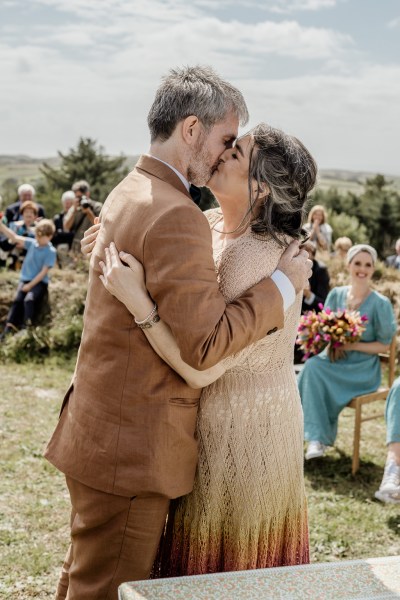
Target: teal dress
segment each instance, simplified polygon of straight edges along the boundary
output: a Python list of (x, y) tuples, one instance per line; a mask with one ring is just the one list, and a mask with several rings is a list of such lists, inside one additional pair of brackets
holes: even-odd
[(394, 382), (390, 390), (386, 403), (385, 417), (387, 429), (386, 442), (387, 444), (396, 442), (400, 442), (400, 376)]
[[(322, 353), (307, 360), (300, 374), (298, 383), (303, 406), (305, 439), (309, 441), (318, 441), (326, 445), (333, 445), (337, 434), (338, 415), (354, 396), (374, 391), (379, 387), (381, 380), (380, 362), (378, 355), (372, 355), (356, 351), (350, 351), (346, 353), (346, 357), (335, 362), (330, 362), (326, 349)], [(360, 315), (367, 314), (368, 322), (361, 339), (362, 342), (369, 342), (378, 341), (388, 345), (397, 329), (393, 308), (389, 300), (378, 292), (372, 291), (359, 308)], [(343, 286), (332, 289), (325, 302), (325, 306), (335, 310), (346, 308), (346, 302), (349, 286)]]

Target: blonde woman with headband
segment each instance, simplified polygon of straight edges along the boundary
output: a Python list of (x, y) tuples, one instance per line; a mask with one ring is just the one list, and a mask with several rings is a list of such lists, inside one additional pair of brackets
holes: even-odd
[(299, 388), (303, 406), (304, 416), (305, 439), (309, 442), (306, 459), (321, 457), (325, 454), (326, 447), (334, 444), (337, 432), (338, 418), (340, 413), (354, 396), (374, 391), (379, 387), (381, 380), (379, 353), (386, 352), (397, 327), (394, 313), (390, 300), (371, 288), (371, 281), (377, 258), (376, 250), (369, 245), (359, 244), (350, 248), (347, 254), (347, 263), (350, 279), (350, 285), (333, 288), (326, 299), (325, 306), (335, 311), (340, 309), (355, 310), (368, 317), (366, 328), (359, 342), (343, 345), (337, 354), (337, 361), (331, 362), (327, 349), (307, 361), (299, 377)]

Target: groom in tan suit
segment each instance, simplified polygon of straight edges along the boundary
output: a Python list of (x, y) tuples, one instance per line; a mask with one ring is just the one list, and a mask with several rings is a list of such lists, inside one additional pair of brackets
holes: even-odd
[(148, 578), (168, 511), (169, 500), (191, 492), (196, 467), (197, 449), (194, 433), (200, 390), (191, 389), (153, 350), (125, 307), (106, 291), (99, 279), (99, 262), (104, 256), (104, 248), (114, 240), (118, 249), (131, 253), (144, 264), (148, 291), (158, 306), (159, 315), (171, 328), (185, 361), (198, 370), (205, 369), (283, 326), (284, 308), (304, 285), (310, 274), (310, 264), (303, 252), (296, 256), (293, 248), (288, 251), (271, 279), (264, 280), (227, 306), (219, 290), (212, 255), (211, 236), (207, 221), (191, 198), (188, 181), (200, 185), (208, 181), (223, 151), (234, 142), (239, 124), (247, 121), (247, 108), (240, 92), (208, 68), (197, 67), (171, 71), (159, 88), (148, 118), (152, 142), (149, 155), (142, 156), (134, 169), (109, 195), (102, 212), (102, 228), (92, 257), (82, 339), (73, 382), (65, 397), (59, 421), (44, 455), (65, 475), (71, 498), (71, 541), (58, 587), (57, 597), (72, 600), (117, 600), (117, 587), (123, 581)]

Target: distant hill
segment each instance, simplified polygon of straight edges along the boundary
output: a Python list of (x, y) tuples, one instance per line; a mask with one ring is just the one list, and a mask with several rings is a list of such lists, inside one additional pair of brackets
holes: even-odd
[[(16, 186), (24, 182), (30, 182), (34, 185), (42, 177), (39, 168), (45, 162), (56, 168), (60, 161), (59, 157), (41, 158), (33, 158), (26, 155), (0, 155), (0, 189), (6, 180), (11, 179), (15, 180)], [(318, 183), (318, 187), (322, 189), (326, 189), (330, 187), (335, 187), (341, 192), (351, 191), (355, 193), (359, 193), (366, 178), (372, 177), (377, 174), (370, 172), (350, 171), (337, 169), (321, 169), (319, 173)], [(393, 176), (385, 174), (385, 176), (389, 181), (393, 181), (393, 186), (400, 191), (400, 176)], [(131, 169), (137, 163), (138, 155), (126, 157), (126, 165)]]
[[(363, 183), (368, 178), (374, 177), (377, 173), (356, 171), (351, 171), (336, 169), (322, 169), (319, 171), (318, 186), (322, 189), (327, 189), (331, 187), (336, 187), (338, 190), (343, 192), (350, 191), (357, 193), (361, 192)], [(383, 174), (387, 180), (391, 182), (394, 188), (400, 191), (400, 176), (396, 176), (387, 174)]]

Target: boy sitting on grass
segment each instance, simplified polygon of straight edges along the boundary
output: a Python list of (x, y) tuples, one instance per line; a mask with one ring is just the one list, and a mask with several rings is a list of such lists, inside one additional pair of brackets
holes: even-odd
[(20, 274), (20, 281), (8, 316), (6, 326), (3, 335), (17, 330), (20, 325), (24, 327), (31, 325), (47, 289), (49, 279), (47, 271), (54, 266), (56, 259), (56, 251), (51, 242), (55, 229), (54, 223), (47, 219), (42, 219), (35, 227), (35, 239), (18, 235), (0, 221), (0, 230), (10, 241), (18, 246), (27, 250)]

